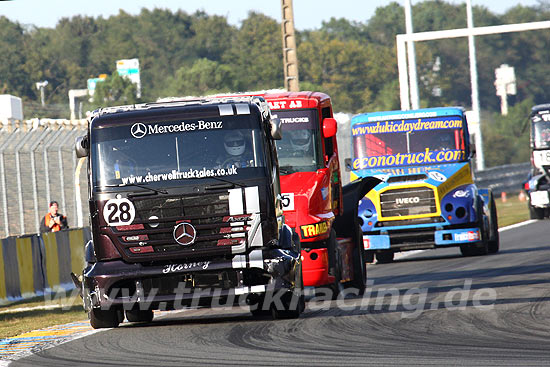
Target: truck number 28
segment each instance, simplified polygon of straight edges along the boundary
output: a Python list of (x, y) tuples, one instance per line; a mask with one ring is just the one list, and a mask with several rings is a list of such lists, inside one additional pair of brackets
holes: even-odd
[(126, 199), (111, 199), (106, 202), (103, 211), (103, 216), (108, 225), (126, 225), (132, 223), (135, 217), (135, 208), (133, 204), (130, 200)]

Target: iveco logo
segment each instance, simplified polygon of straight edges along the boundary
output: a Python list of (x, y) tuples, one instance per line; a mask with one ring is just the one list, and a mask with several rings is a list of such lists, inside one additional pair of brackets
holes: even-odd
[(180, 244), (185, 246), (193, 244), (195, 242), (196, 234), (196, 229), (189, 223), (184, 222), (179, 224), (175, 226), (173, 232), (173, 236), (176, 242)]
[(140, 139), (146, 135), (147, 131), (146, 126), (142, 123), (134, 123), (131, 128), (131, 132), (132, 136), (138, 139)]
[(396, 203), (397, 205), (406, 204), (413, 204), (421, 202), (419, 197), (406, 197), (404, 198), (396, 198)]

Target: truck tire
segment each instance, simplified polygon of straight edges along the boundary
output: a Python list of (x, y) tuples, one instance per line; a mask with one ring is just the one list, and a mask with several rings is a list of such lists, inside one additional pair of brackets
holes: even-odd
[[(335, 230), (333, 228), (329, 237), (327, 240), (327, 250), (329, 258), (330, 259), (331, 253), (334, 258), (333, 274), (335, 279), (333, 283), (329, 284), (328, 287), (332, 293), (332, 299), (336, 300), (342, 289), (341, 281), (342, 267), (342, 260), (337, 249), (337, 236)], [(332, 263), (329, 259), (329, 264)], [(330, 271), (330, 264), (329, 269)]]
[(544, 219), (544, 208), (539, 208), (529, 205), (529, 209), (530, 219), (535, 219), (539, 220)]
[(271, 306), (272, 317), (275, 319), (289, 319), (298, 318), (305, 308), (305, 298), (303, 292), (303, 279), (302, 281), (301, 288), (298, 295), (293, 291), (289, 291), (281, 297), (281, 300), (283, 305), (283, 309), (278, 309), (273, 303)]
[(92, 308), (89, 312), (89, 317), (91, 326), (95, 329), (104, 328), (115, 328), (119, 326), (120, 320), (119, 311), (115, 309), (108, 310), (104, 310), (96, 308)]
[(148, 323), (152, 321), (154, 316), (153, 311), (151, 310), (128, 310), (125, 312), (126, 316), (126, 317), (129, 322), (138, 323)]
[(250, 311), (253, 317), (258, 318), (262, 318), (266, 317), (271, 316), (271, 311), (269, 308), (265, 310), (263, 309), (264, 303), (264, 297), (260, 297), (257, 301), (251, 304), (250, 305)]
[(499, 252), (499, 245), (500, 241), (498, 227), (498, 217), (494, 199), (491, 195), (491, 208), (490, 212), (491, 220), (491, 236), (488, 243), (488, 253), (493, 254)]
[(258, 318), (263, 318), (267, 317), (271, 315), (271, 311), (269, 310), (264, 310), (260, 308), (258, 308), (252, 309), (251, 307), (250, 311), (253, 317)]
[(364, 251), (365, 258), (365, 262), (368, 263), (373, 263), (374, 261), (375, 253), (372, 251)]
[(363, 245), (362, 236), (362, 231), (360, 226), (358, 226), (357, 231), (354, 251), (353, 252), (353, 279), (345, 284), (345, 288), (354, 288), (358, 290), (358, 295), (363, 296), (365, 292), (366, 287), (367, 269), (364, 255), (365, 253)]
[(460, 245), (460, 250), (463, 256), (478, 256), (487, 255), (489, 252), (489, 234), (487, 229), (485, 225), (485, 219), (483, 214), (482, 203), (481, 197), (478, 201), (477, 212), (479, 219), (477, 224), (480, 229), (481, 235), (481, 241), (477, 244), (470, 244)]
[(385, 263), (389, 263), (393, 262), (394, 256), (394, 252), (392, 251), (379, 251), (381, 252), (377, 252), (376, 255), (377, 263), (383, 264)]

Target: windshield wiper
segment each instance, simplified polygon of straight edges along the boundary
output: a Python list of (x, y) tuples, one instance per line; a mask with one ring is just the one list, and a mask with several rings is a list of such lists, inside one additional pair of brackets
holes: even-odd
[(287, 174), (293, 173), (291, 168), (287, 168), (283, 167), (280, 166), (279, 168), (279, 172), (286, 175)]
[(241, 188), (246, 186), (229, 180), (223, 179), (219, 177), (208, 177), (223, 182), (223, 184), (210, 185), (205, 187), (205, 190), (212, 190), (228, 188), (233, 188), (236, 186), (241, 187)]
[[(111, 187), (109, 188), (118, 187), (125, 187), (132, 186), (142, 188), (153, 192), (156, 194), (168, 194), (168, 192), (164, 190), (155, 189), (150, 187), (138, 184), (133, 183), (129, 183), (130, 184), (105, 185), (101, 185), (104, 187)], [(133, 197), (143, 195), (148, 195), (151, 193), (130, 193), (129, 192), (128, 197)]]

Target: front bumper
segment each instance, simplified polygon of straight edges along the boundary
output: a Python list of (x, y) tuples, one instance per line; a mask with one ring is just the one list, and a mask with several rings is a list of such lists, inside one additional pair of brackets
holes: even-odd
[(540, 190), (536, 191), (532, 191), (528, 192), (529, 196), (530, 205), (534, 207), (541, 208), (549, 208), (550, 206), (550, 201), (549, 192), (546, 190)]
[(475, 227), (470, 228), (448, 229), (433, 230), (427, 229), (416, 231), (388, 231), (387, 234), (363, 234), (363, 241), (365, 250), (389, 250), (402, 251), (420, 249), (430, 249), (447, 246), (454, 246), (466, 244), (478, 244), (481, 240), (481, 232), (479, 228)]
[(126, 263), (122, 261), (97, 262), (84, 269), (83, 289), (84, 309), (96, 308), (108, 309), (119, 307), (126, 309), (174, 309), (190, 306), (229, 305), (255, 302), (262, 299), (272, 292), (301, 290), (301, 261), (300, 254), (294, 251), (279, 249), (262, 250), (258, 249), (246, 255), (237, 255), (230, 259), (216, 259), (157, 265), (146, 265), (142, 263)]

